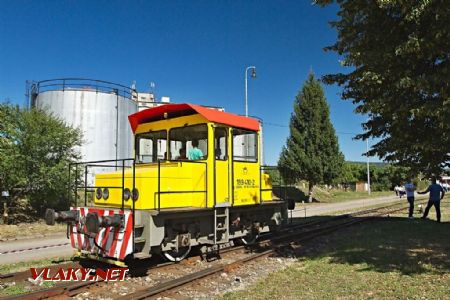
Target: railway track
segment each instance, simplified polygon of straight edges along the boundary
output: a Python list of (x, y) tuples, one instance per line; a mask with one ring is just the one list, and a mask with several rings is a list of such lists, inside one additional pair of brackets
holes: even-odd
[[(181, 287), (226, 270), (234, 269), (248, 262), (274, 254), (281, 248), (304, 242), (319, 236), (331, 233), (338, 230), (376, 217), (395, 213), (407, 209), (404, 205), (399, 208), (400, 202), (386, 206), (337, 216), (324, 221), (318, 220), (291, 226), (274, 236), (270, 235), (263, 236), (257, 244), (257, 248), (252, 247), (250, 253), (247, 246), (237, 246), (226, 248), (220, 251), (221, 260), (217, 260), (210, 266), (196, 270), (190, 270), (185, 274), (173, 279), (167, 279), (161, 282), (157, 282), (149, 288), (135, 290), (128, 294), (116, 299), (143, 299), (156, 296), (162, 293), (169, 294)], [(51, 288), (13, 297), (6, 299), (44, 299), (61, 296), (73, 297), (87, 291), (95, 294), (99, 293), (104, 289), (108, 289), (108, 285), (100, 281), (98, 282), (68, 282)], [(173, 272), (180, 273), (180, 268), (190, 264), (192, 257), (180, 263), (164, 263), (151, 266), (145, 270), (154, 273)], [(28, 271), (2, 275), (0, 279), (15, 280), (22, 280), (28, 278), (30, 273)], [(52, 269), (75, 267), (79, 264), (70, 264), (53, 265)], [(225, 263), (221, 263), (224, 257), (236, 258)], [(120, 284), (127, 284), (126, 281)]]

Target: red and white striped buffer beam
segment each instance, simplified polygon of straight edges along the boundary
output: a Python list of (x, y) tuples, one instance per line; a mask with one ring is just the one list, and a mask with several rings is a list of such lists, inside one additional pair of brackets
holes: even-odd
[[(99, 255), (106, 257), (114, 258), (120, 260), (124, 260), (127, 255), (133, 252), (132, 242), (133, 226), (133, 216), (132, 211), (128, 210), (80, 207), (74, 207), (70, 209), (73, 211), (79, 210), (79, 214), (80, 220), (69, 225), (69, 229), (70, 239), (72, 247), (77, 249), (83, 253)], [(95, 213), (100, 217), (119, 215), (124, 215), (124, 226), (114, 226), (100, 227), (98, 232), (94, 235), (88, 232), (87, 226), (85, 224), (86, 216), (91, 213)]]

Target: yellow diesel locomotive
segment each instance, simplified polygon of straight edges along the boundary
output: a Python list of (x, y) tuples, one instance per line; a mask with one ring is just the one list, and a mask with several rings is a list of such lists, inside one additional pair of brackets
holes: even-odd
[[(229, 113), (220, 110), (192, 104), (167, 104), (143, 110), (128, 117), (135, 137), (135, 158), (75, 164), (75, 175), (77, 179), (83, 167), (85, 172), (92, 167), (114, 167), (113, 171), (96, 173), (94, 185), (89, 185), (87, 175), (83, 184), (85, 199), (84, 206), (74, 206), (69, 211), (57, 212), (49, 208), (46, 213), (47, 224), (54, 224), (55, 220), (68, 222), (68, 239), (81, 256), (120, 264), (129, 260), (148, 258), (154, 254), (161, 254), (171, 261), (179, 261), (186, 257), (194, 246), (204, 251), (208, 249), (218, 249), (220, 245), (238, 239), (245, 243), (253, 243), (260, 233), (281, 226), (287, 218), (286, 204), (272, 196), (272, 184), (268, 175), (263, 172), (260, 161), (260, 124), (258, 120)], [(78, 198), (80, 185), (76, 183), (72, 189)], [(91, 207), (88, 200), (90, 193), (94, 194)]]

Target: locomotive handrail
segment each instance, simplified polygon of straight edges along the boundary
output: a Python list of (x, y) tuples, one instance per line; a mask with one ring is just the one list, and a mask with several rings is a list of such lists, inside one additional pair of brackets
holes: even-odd
[[(68, 180), (69, 178), (68, 191), (68, 199), (70, 202), (70, 195), (71, 185), (70, 176), (72, 168), (75, 166), (75, 187), (74, 185), (75, 206), (77, 206), (77, 192), (79, 188), (84, 189), (85, 206), (87, 206), (87, 193), (88, 189), (94, 189), (99, 187), (97, 186), (91, 186), (87, 184), (88, 167), (118, 168), (122, 168), (122, 186), (102, 186), (102, 188), (122, 189), (121, 211), (125, 210), (124, 209), (124, 199), (123, 195), (125, 186), (125, 168), (132, 168), (133, 172), (132, 179), (132, 223), (133, 229), (135, 226), (135, 199), (134, 201), (133, 196), (135, 189), (135, 176), (136, 162), (134, 158), (126, 158), (124, 159), (117, 159), (105, 160), (82, 162), (77, 162), (69, 163), (69, 173)], [(78, 168), (80, 165), (84, 165), (84, 176), (85, 179), (83, 187), (78, 185)], [(132, 241), (132, 252), (135, 253), (135, 239), (134, 234), (131, 235)], [(115, 161), (116, 165), (103, 165), (99, 163), (110, 163)], [(132, 166), (125, 166), (125, 162), (132, 162)], [(118, 162), (122, 162), (121, 166), (118, 165)]]
[[(135, 251), (135, 236), (134, 232), (135, 228), (135, 204), (136, 200), (134, 198), (135, 185), (135, 181), (136, 161), (137, 160), (133, 159), (133, 174), (132, 185), (133, 189), (131, 194), (132, 202), (132, 211), (133, 215), (132, 222), (133, 229), (132, 240), (132, 253), (136, 252)], [(123, 196), (122, 199), (124, 198)]]
[[(116, 165), (105, 165), (97, 164), (99, 165), (95, 164), (89, 164), (90, 167), (109, 167), (114, 168), (118, 166)], [(125, 166), (125, 168), (131, 168), (131, 166)]]
[[(122, 188), (122, 186), (101, 186), (101, 188), (106, 188), (110, 189), (111, 187), (111, 189), (118, 188)], [(82, 188), (86, 187), (88, 189), (93, 189), (98, 187), (100, 186), (82, 186)]]
[[(130, 161), (135, 159), (133, 158), (125, 158), (123, 159), (119, 159), (101, 160), (92, 161), (80, 162), (71, 162), (70, 165), (78, 165), (91, 164), (96, 163), (111, 162), (115, 162), (124, 160), (126, 161)], [(113, 167), (115, 167), (114, 165)]]
[[(261, 199), (260, 203), (264, 202), (263, 201), (262, 196), (262, 192), (267, 191), (272, 191), (275, 189), (280, 189), (280, 195), (283, 188), (285, 192), (284, 194), (284, 198), (281, 199), (286, 201), (287, 197), (287, 186), (283, 181), (280, 170), (278, 166), (274, 166), (264, 165), (260, 167), (260, 183), (261, 181), (260, 188), (260, 199)], [(270, 171), (268, 170), (277, 171), (280, 178), (279, 184), (277, 185), (272, 184), (272, 188), (263, 189), (262, 186), (262, 175), (264, 171)]]
[[(122, 168), (124, 178), (124, 172), (125, 168), (133, 168), (130, 166), (125, 166), (125, 162), (133, 162), (133, 167), (135, 167), (135, 158), (126, 158), (124, 159), (119, 159), (103, 160), (80, 162), (73, 162), (69, 163), (68, 186), (68, 199), (70, 202), (70, 194), (72, 187), (71, 180), (71, 173), (74, 166), (75, 168), (75, 183), (73, 187), (74, 191), (75, 206), (78, 206), (77, 199), (77, 193), (79, 189), (84, 189), (84, 205), (87, 206), (87, 195), (88, 189), (94, 189), (99, 186), (91, 186), (87, 184), (88, 178), (88, 171), (90, 167), (105, 168)], [(78, 185), (79, 175), (78, 177), (79, 166), (84, 166), (84, 181), (83, 185)], [(121, 186), (115, 186), (101, 187), (104, 188), (120, 188), (124, 189), (123, 181)], [(115, 161), (116, 165), (105, 165), (100, 163), (110, 163)], [(135, 188), (134, 179), (135, 173), (133, 170), (133, 189)], [(122, 196), (122, 205), (121, 209), (124, 210), (124, 201)], [(121, 165), (117, 164), (122, 161)]]
[[(116, 159), (79, 162), (74, 162), (69, 164), (69, 186), (68, 191), (69, 195), (68, 197), (70, 200), (70, 192), (73, 187), (74, 192), (75, 204), (77, 207), (77, 192), (80, 188), (84, 190), (84, 198), (85, 202), (84, 205), (87, 206), (87, 194), (88, 190), (92, 190), (99, 187), (103, 188), (118, 189), (124, 190), (125, 186), (125, 169), (133, 169), (133, 174), (132, 178), (133, 182), (133, 189), (135, 189), (135, 180), (136, 160), (133, 158), (127, 158), (123, 159)], [(106, 186), (88, 185), (88, 175), (90, 167), (105, 168), (122, 168), (122, 176), (121, 185), (113, 186)], [(190, 190), (178, 191), (161, 191), (161, 182), (162, 178), (161, 173), (161, 162), (166, 162), (166, 160), (159, 159), (157, 163), (158, 165), (158, 173), (157, 192), (155, 192), (155, 198), (158, 197), (158, 205), (154, 207), (159, 211), (161, 210), (161, 194), (192, 193), (205, 193), (205, 205), (207, 208), (208, 194), (208, 173), (207, 162), (203, 161), (194, 161), (182, 160), (170, 161), (170, 162), (190, 164), (202, 164), (205, 168), (205, 189), (201, 190), (196, 190), (188, 191)], [(79, 170), (80, 165), (84, 167), (84, 183), (79, 186), (78, 177)], [(75, 182), (74, 186), (71, 185), (70, 180), (71, 174), (74, 167), (75, 167)], [(124, 210), (124, 200), (122, 196), (121, 210)], [(128, 166), (124, 164), (127, 162), (132, 162), (133, 166)], [(100, 164), (103, 163), (110, 163), (115, 161), (116, 165), (108, 164)], [(133, 207), (135, 207), (135, 201), (133, 201)]]

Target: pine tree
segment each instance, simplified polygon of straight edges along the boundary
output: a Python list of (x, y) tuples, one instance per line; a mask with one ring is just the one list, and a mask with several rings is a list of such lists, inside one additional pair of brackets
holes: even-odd
[(330, 184), (340, 176), (344, 160), (344, 155), (340, 152), (337, 138), (329, 117), (329, 108), (320, 83), (311, 72), (294, 102), (294, 111), (291, 116), (290, 123), (290, 135), (287, 140), (286, 146), (283, 147), (279, 160), (278, 165), (284, 179), (287, 182), (293, 183), (299, 180), (306, 180), (309, 184), (309, 200), (312, 201), (312, 192), (314, 185), (321, 184)]

